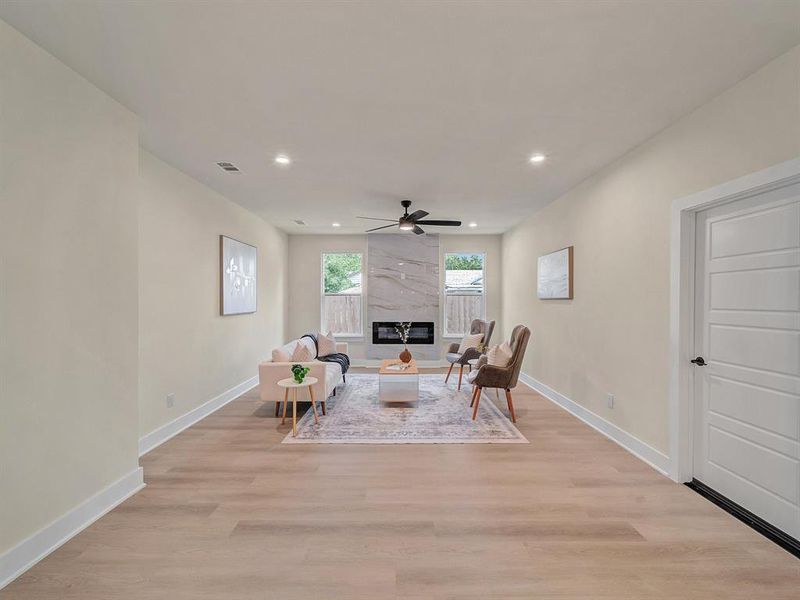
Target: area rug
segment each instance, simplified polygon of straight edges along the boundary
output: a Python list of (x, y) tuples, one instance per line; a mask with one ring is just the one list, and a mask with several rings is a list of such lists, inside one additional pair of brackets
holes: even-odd
[(298, 423), (296, 438), (289, 433), (282, 442), (286, 444), (444, 444), (485, 443), (529, 443), (514, 425), (485, 394), (480, 404), (477, 419), (473, 421), (470, 406), (470, 387), (465, 385), (459, 393), (453, 384), (445, 385), (444, 375), (420, 375), (420, 397), (417, 402), (405, 404), (385, 404), (380, 402), (378, 395), (378, 374), (351, 374), (344, 385), (339, 386), (336, 396), (327, 400), (327, 416), (322, 416), (318, 405), (320, 423), (315, 425), (312, 411), (308, 410)]

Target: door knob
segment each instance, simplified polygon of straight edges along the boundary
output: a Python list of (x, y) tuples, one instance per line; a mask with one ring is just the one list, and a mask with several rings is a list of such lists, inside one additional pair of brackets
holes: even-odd
[(707, 364), (702, 356), (699, 356), (694, 359), (690, 361), (692, 363), (698, 366), (706, 366), (706, 363)]

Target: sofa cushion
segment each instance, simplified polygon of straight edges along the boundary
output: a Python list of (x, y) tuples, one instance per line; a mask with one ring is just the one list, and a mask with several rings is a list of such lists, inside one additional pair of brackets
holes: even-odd
[(297, 344), (298, 340), (291, 340), (279, 348), (273, 351), (273, 358), (276, 354), (277, 350), (277, 357), (286, 357), (286, 359), (282, 361), (276, 361), (274, 357), (272, 362), (290, 362), (292, 355)]
[(337, 345), (332, 333), (329, 331), (327, 335), (320, 333), (317, 337), (318, 356), (322, 357), (337, 353)]
[(291, 355), (284, 345), (284, 347), (277, 348), (272, 350), (272, 362), (287, 362), (291, 361)]
[(324, 363), (326, 372), (326, 376), (334, 378), (334, 381), (338, 381), (341, 377), (342, 373), (341, 366), (339, 363), (333, 362)]
[(309, 348), (307, 344), (302, 343), (302, 341), (298, 341), (296, 344), (292, 354), (291, 361), (296, 362), (310, 362), (315, 358), (313, 350)]
[(462, 354), (458, 353), (447, 353), (446, 356), (446, 360), (451, 363), (456, 363), (462, 356)]
[(503, 342), (502, 344), (491, 347), (487, 353), (487, 361), (489, 365), (500, 367), (507, 367), (513, 355), (513, 352), (508, 342)]
[(462, 354), (468, 349), (477, 347), (480, 342), (482, 341), (483, 337), (483, 333), (478, 333), (476, 334), (469, 334), (465, 335), (460, 344), (458, 349), (458, 353)]

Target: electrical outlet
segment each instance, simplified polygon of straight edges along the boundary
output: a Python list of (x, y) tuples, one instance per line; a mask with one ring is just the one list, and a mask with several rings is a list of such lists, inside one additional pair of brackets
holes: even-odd
[(608, 408), (613, 409), (614, 407), (615, 397), (613, 394), (609, 393), (608, 395), (607, 393), (607, 404)]
[(175, 395), (174, 393), (168, 393), (166, 397), (166, 406), (171, 409), (174, 405)]

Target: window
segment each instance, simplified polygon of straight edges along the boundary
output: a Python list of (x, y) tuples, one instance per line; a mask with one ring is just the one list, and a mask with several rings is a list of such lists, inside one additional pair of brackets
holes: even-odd
[(474, 253), (447, 253), (445, 257), (445, 282), (444, 337), (460, 337), (469, 332), (471, 321), (477, 318), (483, 319), (485, 315), (485, 291), (484, 276), (485, 255)]
[(323, 253), (322, 258), (322, 282), (321, 331), (326, 332), (331, 331), (334, 335), (343, 336), (359, 337), (363, 335), (362, 326), (362, 254), (358, 253)]

